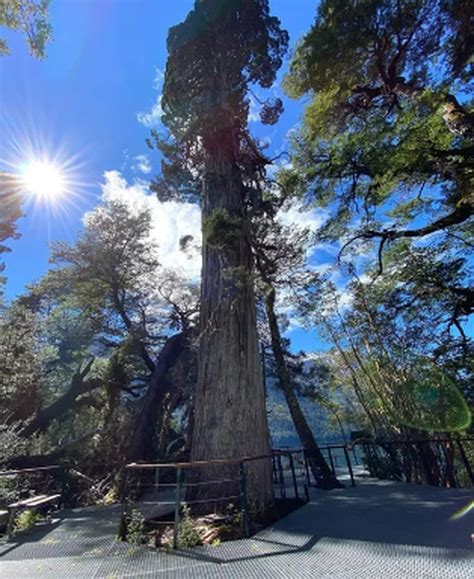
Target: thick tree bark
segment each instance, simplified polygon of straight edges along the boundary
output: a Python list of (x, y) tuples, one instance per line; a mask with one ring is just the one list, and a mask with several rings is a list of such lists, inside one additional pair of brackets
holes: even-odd
[(179, 358), (187, 348), (187, 335), (183, 332), (168, 338), (160, 354), (149, 384), (147, 391), (142, 401), (141, 411), (138, 416), (131, 439), (127, 454), (127, 461), (141, 461), (152, 460), (156, 458), (156, 437), (157, 425), (160, 416), (163, 412), (166, 398), (169, 393), (172, 383), (169, 378), (169, 373)]
[[(206, 164), (202, 198), (203, 238), (203, 265), (201, 291), (201, 307), (198, 364), (198, 379), (194, 412), (194, 423), (191, 453), (192, 460), (221, 459), (271, 454), (256, 325), (256, 309), (252, 274), (253, 266), (244, 206), (244, 190), (239, 169), (235, 161), (238, 139), (231, 129), (226, 129), (205, 142)], [(249, 499), (258, 510), (266, 510), (272, 499), (271, 467), (269, 459), (247, 463), (248, 472), (247, 481)], [(196, 476), (203, 480), (217, 477), (236, 478), (235, 468), (219, 468), (219, 473), (215, 468), (197, 469)], [(210, 485), (203, 491), (207, 497), (238, 494), (238, 480), (225, 488), (221, 485)], [(216, 242), (217, 230), (210, 237), (208, 229), (210, 221), (219, 214), (228, 218), (228, 224), (220, 232), (222, 243)]]
[(61, 396), (50, 405), (40, 410), (36, 416), (29, 422), (25, 426), (20, 432), (21, 436), (28, 437), (38, 432), (45, 432), (53, 421), (73, 409), (77, 402), (78, 397), (82, 395), (90, 392), (102, 385), (102, 381), (98, 378), (94, 379), (86, 380), (85, 379), (90, 370), (94, 360), (92, 359), (85, 367), (74, 374), (69, 389)]
[(314, 476), (318, 481), (322, 476), (321, 487), (326, 489), (339, 488), (342, 486), (338, 481), (327, 464), (315, 440), (312, 432), (301, 409), (298, 399), (294, 391), (285, 361), (283, 350), (281, 344), (281, 337), (274, 306), (275, 304), (275, 291), (272, 286), (267, 293), (265, 300), (266, 312), (270, 330), (273, 355), (276, 363), (279, 383), (284, 395), (296, 430), (305, 451), (305, 455), (309, 460), (309, 464)]

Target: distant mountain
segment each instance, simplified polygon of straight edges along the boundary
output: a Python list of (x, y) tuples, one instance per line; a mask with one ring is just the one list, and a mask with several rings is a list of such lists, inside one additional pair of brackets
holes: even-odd
[[(301, 444), (294, 428), (293, 424), (283, 392), (276, 385), (275, 381), (268, 380), (267, 387), (267, 403), (270, 433), (273, 447), (282, 447), (287, 446), (300, 448)], [(342, 441), (342, 432), (329, 428), (327, 412), (314, 402), (299, 396), (300, 405), (305, 416), (318, 444), (323, 445)]]

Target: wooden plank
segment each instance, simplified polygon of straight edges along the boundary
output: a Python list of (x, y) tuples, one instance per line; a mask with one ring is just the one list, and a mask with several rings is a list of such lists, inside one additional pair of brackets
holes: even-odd
[(8, 506), (8, 520), (6, 533), (8, 537), (11, 537), (13, 531), (15, 516), (20, 511), (30, 509), (35, 509), (39, 507), (53, 502), (61, 498), (61, 494), (56, 494), (52, 495), (39, 495), (35, 497), (14, 503)]
[(16, 508), (20, 508), (30, 506), (32, 502), (36, 501), (38, 499), (42, 499), (46, 497), (48, 495), (38, 495), (33, 497), (32, 497), (18, 501), (9, 505), (8, 506), (9, 509)]
[(60, 499), (61, 495), (59, 494), (55, 494), (53, 495), (47, 496), (43, 498), (37, 497), (35, 501), (30, 503), (29, 503), (28, 507), (32, 507), (33, 508), (41, 506), (55, 501), (59, 499)]

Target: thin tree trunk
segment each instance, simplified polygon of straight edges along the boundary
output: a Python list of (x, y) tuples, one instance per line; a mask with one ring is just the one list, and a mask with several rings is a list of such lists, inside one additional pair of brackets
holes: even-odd
[(156, 457), (156, 429), (159, 418), (163, 411), (166, 396), (169, 392), (171, 383), (168, 374), (187, 347), (187, 337), (185, 333), (180, 333), (168, 338), (160, 354), (149, 384), (147, 391), (142, 401), (141, 411), (137, 419), (127, 452), (127, 460), (134, 461), (152, 460)]
[[(193, 419), (194, 423), (191, 452), (192, 460), (221, 459), (270, 454), (269, 436), (256, 326), (256, 311), (252, 272), (253, 266), (248, 233), (249, 226), (244, 210), (244, 193), (240, 171), (234, 160), (238, 138), (229, 128), (205, 142), (206, 166), (202, 198), (203, 240), (203, 259), (198, 366), (198, 378)], [(257, 510), (266, 511), (272, 500), (271, 464), (269, 459), (247, 463), (247, 486), (250, 500)], [(238, 481), (226, 485), (202, 485), (199, 492), (207, 497), (239, 494)], [(235, 469), (219, 468), (219, 472), (214, 468), (198, 469), (194, 475), (203, 480), (217, 477), (236, 478)], [(209, 230), (209, 224), (219, 215), (227, 220), (220, 232)]]
[(275, 291), (272, 286), (266, 294), (265, 302), (266, 310), (271, 336), (272, 349), (277, 368), (279, 383), (284, 395), (297, 433), (304, 448), (306, 457), (308, 458), (310, 467), (316, 480), (322, 478), (321, 487), (326, 489), (339, 488), (344, 485), (340, 484), (325, 460), (315, 440), (312, 432), (301, 409), (298, 399), (294, 391), (287, 368), (281, 343), (281, 337), (277, 319), (274, 308), (275, 302)]
[(40, 410), (37, 415), (22, 428), (19, 432), (20, 436), (28, 437), (39, 432), (45, 432), (53, 421), (57, 419), (75, 407), (78, 397), (82, 395), (90, 392), (99, 387), (103, 384), (102, 380), (95, 378), (88, 380), (84, 380), (92, 367), (94, 360), (93, 358), (84, 368), (78, 371), (73, 375), (70, 386), (67, 391), (50, 405)]

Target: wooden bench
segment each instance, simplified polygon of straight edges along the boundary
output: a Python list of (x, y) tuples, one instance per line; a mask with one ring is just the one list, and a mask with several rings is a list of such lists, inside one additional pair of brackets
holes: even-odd
[(54, 494), (52, 495), (39, 495), (26, 499), (15, 502), (7, 506), (8, 512), (8, 520), (6, 533), (9, 538), (12, 535), (16, 514), (21, 511), (28, 510), (35, 510), (48, 505), (58, 504), (61, 499), (61, 494)]

